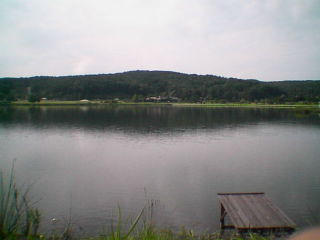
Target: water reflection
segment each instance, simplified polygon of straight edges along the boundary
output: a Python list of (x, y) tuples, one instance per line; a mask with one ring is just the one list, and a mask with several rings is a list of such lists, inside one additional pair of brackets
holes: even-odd
[(10, 166), (11, 159), (17, 158), (17, 176), (21, 182), (30, 182), (37, 180), (32, 193), (35, 199), (41, 199), (38, 205), (42, 211), (44, 223), (50, 226), (50, 220), (55, 217), (60, 219), (69, 214), (69, 208), (76, 225), (89, 233), (95, 233), (108, 224), (113, 217), (118, 203), (122, 206), (125, 214), (134, 215), (145, 204), (145, 188), (149, 199), (159, 200), (156, 213), (157, 223), (161, 226), (169, 226), (175, 229), (184, 226), (198, 230), (214, 231), (218, 226), (219, 207), (216, 196), (217, 192), (248, 191), (264, 191), (291, 217), (301, 226), (319, 222), (320, 210), (320, 176), (318, 172), (320, 167), (320, 119), (316, 114), (299, 112), (287, 109), (198, 108), (129, 106), (96, 107), (38, 107), (0, 108), (0, 167)]
[(70, 127), (85, 128), (94, 130), (113, 129), (117, 130), (124, 129), (127, 131), (139, 132), (143, 133), (152, 132), (176, 131), (190, 129), (212, 129), (230, 127), (237, 127), (250, 124), (257, 124), (261, 122), (293, 122), (301, 122), (311, 124), (318, 125), (320, 120), (316, 114), (300, 111), (295, 111), (291, 109), (236, 108), (198, 108), (182, 107), (160, 106), (101, 106), (95, 107), (81, 106), (79, 107), (32, 107), (0, 108), (0, 123), (5, 124), (17, 125), (21, 124), (39, 128), (50, 127), (68, 128)]

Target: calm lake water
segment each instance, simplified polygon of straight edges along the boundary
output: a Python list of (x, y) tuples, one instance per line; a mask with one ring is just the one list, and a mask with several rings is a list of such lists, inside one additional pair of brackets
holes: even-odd
[(43, 228), (47, 230), (53, 227), (49, 219), (57, 218), (62, 225), (71, 216), (75, 231), (93, 234), (101, 231), (103, 227), (108, 228), (111, 220), (117, 215), (117, 205), (119, 204), (125, 216), (135, 217), (148, 200), (155, 200), (154, 220), (158, 226), (178, 229), (182, 226), (200, 231), (213, 231), (218, 229), (219, 209), (217, 198), (217, 192), (240, 192), (263, 191), (278, 205), (301, 227), (320, 223), (320, 115), (287, 109), (202, 108), (159, 106), (115, 106), (79, 107), (30, 107), (0, 108), (0, 167), (5, 170), (10, 169), (13, 159), (17, 159), (15, 166), (18, 183), (28, 185), (34, 182), (30, 195), (43, 214)]

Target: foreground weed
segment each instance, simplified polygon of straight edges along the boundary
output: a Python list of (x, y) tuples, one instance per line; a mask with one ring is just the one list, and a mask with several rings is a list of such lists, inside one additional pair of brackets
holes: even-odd
[(38, 210), (30, 208), (28, 199), (27, 197), (29, 188), (22, 192), (19, 190), (15, 182), (14, 171), (14, 166), (12, 166), (11, 171), (9, 177), (5, 176), (0, 169), (0, 239), (6, 239), (10, 240), (21, 239), (28, 239), (33, 240), (37, 234), (40, 222), (40, 214)]
[(110, 236), (105, 239), (112, 240), (122, 240), (133, 239), (131, 235), (136, 229), (137, 226), (143, 214), (145, 208), (142, 209), (138, 215), (131, 224), (128, 230), (126, 232), (125, 229), (124, 224), (122, 218), (122, 214), (121, 209), (122, 208), (118, 207), (118, 222), (116, 227), (115, 228), (112, 222), (111, 227), (111, 236)]

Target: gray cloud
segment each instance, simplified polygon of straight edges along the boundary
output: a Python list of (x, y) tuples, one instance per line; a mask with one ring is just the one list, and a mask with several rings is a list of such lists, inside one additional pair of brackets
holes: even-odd
[(250, 0), (246, 1), (232, 0), (164, 0), (160, 1), (150, 0), (91, 0), (54, 0), (3, 0), (0, 4), (0, 51), (0, 76), (64, 75), (77, 74), (119, 72), (138, 69), (161, 70), (170, 70), (190, 73), (211, 74), (244, 78), (255, 78), (263, 80), (300, 79), (320, 79), (320, 68), (318, 67), (320, 59), (320, 2), (316, 0), (274, 0), (262, 1)]

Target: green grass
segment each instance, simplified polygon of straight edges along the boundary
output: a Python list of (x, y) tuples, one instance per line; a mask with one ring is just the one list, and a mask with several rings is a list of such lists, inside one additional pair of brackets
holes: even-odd
[(168, 229), (157, 229), (151, 226), (147, 226), (134, 232), (126, 238), (116, 238), (112, 235), (103, 235), (95, 237), (79, 239), (84, 240), (274, 240), (274, 237), (266, 237), (260, 236), (256, 234), (250, 234), (244, 238), (237, 234), (232, 234), (227, 237), (221, 236), (218, 234), (210, 234), (196, 235), (192, 230), (181, 229), (178, 233), (174, 233), (174, 232)]
[(10, 104), (13, 105), (18, 105), (35, 106), (39, 105), (41, 106), (60, 105), (89, 105), (104, 104), (108, 104), (112, 102), (110, 101), (91, 101), (87, 102), (75, 101), (62, 101), (46, 100), (48, 101), (44, 101), (36, 102), (32, 103), (28, 101), (15, 101)]
[(174, 103), (173, 106), (180, 106), (199, 107), (237, 107), (256, 108), (307, 108), (318, 108), (318, 105), (314, 104), (272, 104), (252, 103), (207, 103), (203, 104), (199, 103)]
[(253, 103), (203, 103), (205, 104), (197, 103), (190, 103), (186, 102), (172, 103), (161, 102), (157, 103), (153, 102), (143, 102), (121, 101), (114, 102), (111, 100), (90, 100), (89, 102), (75, 101), (65, 101), (48, 100), (32, 103), (28, 101), (19, 101), (11, 102), (11, 105), (37, 106), (43, 106), (66, 105), (104, 105), (108, 104), (131, 105), (166, 105), (190, 107), (235, 107), (258, 108), (319, 108), (319, 104), (290, 103), (282, 104), (275, 104)]
[(36, 237), (40, 222), (40, 214), (38, 210), (31, 208), (28, 199), (28, 190), (20, 191), (15, 182), (14, 172), (14, 168), (13, 166), (9, 175), (5, 175), (1, 170), (0, 173), (0, 239), (19, 239), (23, 236), (31, 239), (32, 235)]
[(108, 105), (112, 104), (125, 105), (167, 105), (171, 103), (161, 103), (145, 102), (141, 102), (121, 101), (114, 102), (111, 100), (90, 100), (89, 102), (73, 101), (62, 101), (46, 100), (48, 101), (44, 101), (36, 102), (32, 103), (28, 101), (15, 101), (10, 103), (9, 105), (18, 106), (57, 106), (62, 105), (60, 106), (75, 105), (84, 105), (88, 106), (93, 105)]

